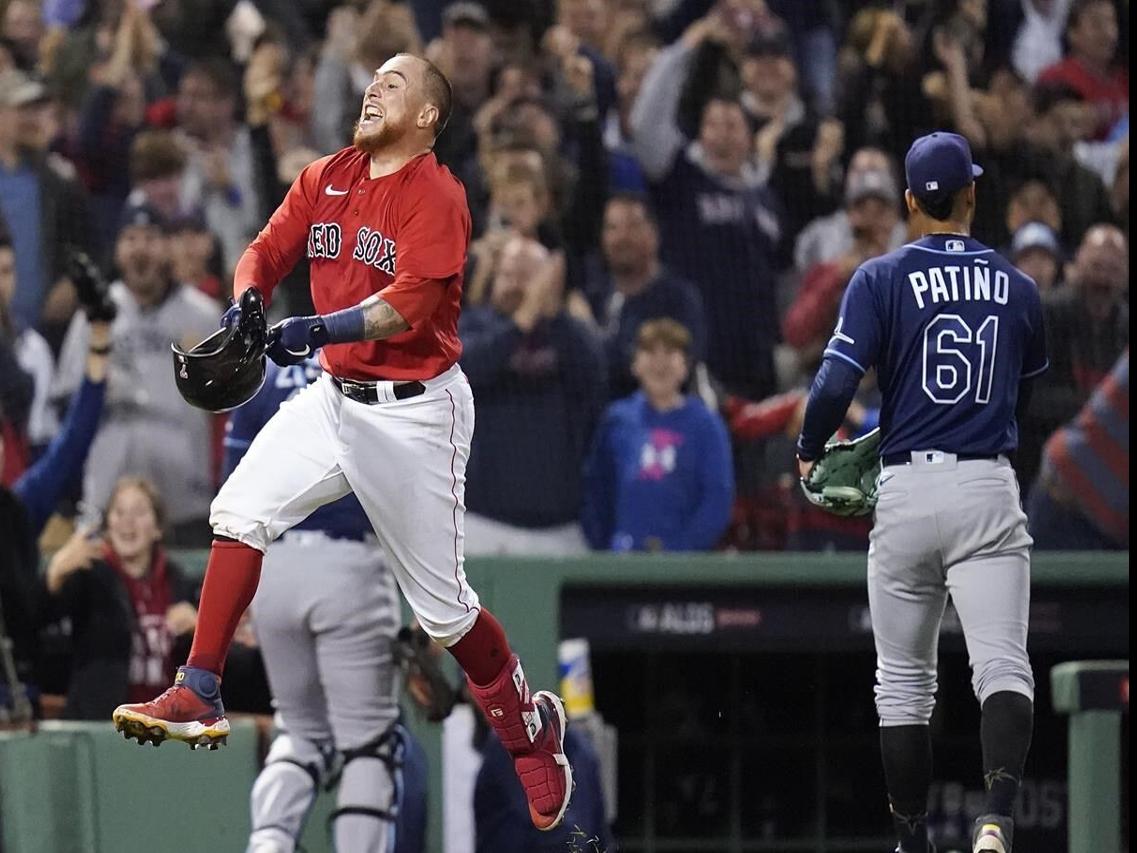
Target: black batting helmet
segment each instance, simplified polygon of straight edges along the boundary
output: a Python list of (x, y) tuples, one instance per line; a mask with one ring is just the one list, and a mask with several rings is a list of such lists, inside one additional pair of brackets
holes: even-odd
[(176, 343), (172, 345), (176, 385), (183, 398), (193, 406), (213, 412), (225, 412), (242, 405), (254, 396), (263, 384), (265, 376), (265, 357), (267, 330), (262, 296), (256, 288), (249, 288), (242, 295), (240, 301), (240, 316), (237, 322), (220, 329), (187, 352), (181, 349)]

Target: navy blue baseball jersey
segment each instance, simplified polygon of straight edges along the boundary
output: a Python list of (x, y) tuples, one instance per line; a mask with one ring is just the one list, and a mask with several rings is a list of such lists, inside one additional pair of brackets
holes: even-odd
[(843, 360), (862, 373), (876, 366), (882, 397), (882, 456), (933, 449), (960, 454), (993, 455), (1010, 452), (1018, 446), (1015, 410), (1021, 380), (1044, 372), (1048, 366), (1041, 303), (1036, 284), (990, 248), (969, 237), (938, 234), (925, 237), (862, 265), (855, 273), (845, 293), (837, 327), (824, 353), (827, 358)]
[[(231, 474), (257, 434), (285, 401), (320, 377), (322, 370), (315, 356), (305, 362), (287, 367), (280, 367), (269, 360), (264, 384), (258, 393), (246, 403), (231, 413), (226, 429), (224, 470), (226, 478)], [(292, 529), (322, 531), (334, 538), (362, 539), (374, 530), (355, 494), (350, 494), (320, 508)]]

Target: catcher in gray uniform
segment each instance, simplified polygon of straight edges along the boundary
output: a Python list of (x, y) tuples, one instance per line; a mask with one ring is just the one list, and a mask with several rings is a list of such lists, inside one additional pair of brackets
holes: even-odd
[[(421, 852), (425, 815), (425, 782), (408, 752), (418, 748), (398, 721), (398, 668), (392, 646), (401, 620), (395, 579), (385, 568), (368, 519), (354, 496), (350, 495), (318, 510), (271, 546), (265, 558), (266, 568), (251, 609), (276, 709), (279, 730), (251, 794), (252, 828), (247, 853), (293, 853), (319, 786), (339, 781), (336, 810), (332, 817), (335, 849), (340, 853)], [(317, 378), (321, 367), (314, 360), (282, 369), (270, 364), (259, 394), (231, 415), (226, 438), (226, 471), (232, 471), (257, 432), (282, 404)]]

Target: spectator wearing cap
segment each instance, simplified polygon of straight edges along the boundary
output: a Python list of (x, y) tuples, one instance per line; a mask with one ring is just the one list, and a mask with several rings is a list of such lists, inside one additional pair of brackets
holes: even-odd
[(784, 343), (796, 350), (800, 363), (811, 366), (819, 363), (822, 351), (836, 323), (842, 296), (853, 273), (863, 263), (899, 247), (904, 242), (904, 228), (899, 215), (899, 193), (890, 173), (877, 171), (852, 171), (847, 183), (845, 214), (849, 241), (845, 250), (835, 260), (818, 262), (805, 270), (800, 287), (783, 320), (782, 329)]
[(752, 156), (752, 138), (744, 110), (737, 99), (715, 97), (708, 101), (701, 115), (697, 141), (690, 141), (677, 124), (681, 80), (685, 80), (698, 47), (719, 26), (713, 16), (694, 23), (679, 41), (661, 51), (647, 74), (631, 115), (635, 150), (649, 182), (660, 226), (662, 259), (673, 271), (697, 284), (703, 298), (708, 328), (707, 361), (710, 372), (737, 392), (763, 398), (775, 389), (773, 353), (778, 337), (775, 272), (780, 265), (783, 234), (776, 201), (764, 186)]
[(187, 164), (181, 192), (183, 209), (203, 209), (207, 223), (220, 239), (225, 270), (232, 270), (251, 238), (263, 224), (262, 207), (256, 186), (253, 147), (248, 128), (239, 123), (236, 110), (240, 90), (238, 79), (227, 61), (219, 59), (197, 61), (188, 67), (179, 82), (176, 104), (179, 138), (187, 153)]
[(670, 272), (659, 260), (659, 229), (645, 196), (618, 193), (610, 199), (605, 210), (601, 236), (604, 270), (596, 274), (588, 288), (590, 307), (604, 338), (608, 357), (610, 398), (623, 397), (635, 390), (637, 383), (631, 372), (638, 332), (646, 321), (668, 318), (683, 326), (690, 338), (689, 356), (693, 366), (705, 357), (706, 333), (703, 306), (697, 289), (688, 281)]
[(20, 126), (27, 121), (26, 113), (36, 111), (46, 98), (45, 88), (19, 71), (11, 70), (0, 73), (0, 215), (7, 226), (15, 256), (18, 287), (11, 306), (13, 317), (24, 327), (38, 327), (55, 345), (74, 307), (73, 291), (63, 277), (64, 257), (60, 247), (66, 242), (88, 249), (92, 242), (85, 194), (75, 180), (61, 173), (43, 152), (29, 151), (20, 145)]
[(723, 420), (700, 400), (682, 393), (689, 372), (691, 337), (685, 328), (665, 317), (644, 323), (637, 334), (633, 370), (641, 389), (609, 406), (601, 422), (585, 467), (585, 496), (582, 523), (590, 545), (594, 550), (637, 551), (706, 551), (714, 547), (729, 522), (734, 484), (729, 438)]
[(1119, 38), (1117, 11), (1113, 0), (1072, 0), (1066, 22), (1066, 37), (1070, 52), (1066, 58), (1044, 70), (1038, 79), (1041, 84), (1060, 84), (1073, 88), (1092, 108), (1091, 137), (1103, 140), (1119, 119), (1128, 114), (1129, 104), (1128, 70), (1115, 62)]
[(1112, 225), (1100, 225), (1089, 229), (1066, 271), (1067, 284), (1042, 295), (1050, 368), (1046, 374), (1035, 381), (1030, 408), (1020, 427), (1020, 448), (1016, 458), (1016, 467), (1024, 484), (1033, 482), (1043, 444), (1053, 432), (1074, 417), (1129, 343), (1128, 276), (1129, 272), (1128, 243), (1121, 231)]
[[(831, 262), (847, 254), (853, 248), (855, 211), (868, 209), (871, 205), (861, 204), (866, 198), (885, 202), (898, 211), (900, 195), (894, 174), (894, 165), (889, 155), (879, 148), (864, 148), (855, 152), (850, 160), (845, 179), (844, 206), (831, 214), (817, 218), (808, 224), (797, 237), (794, 248), (794, 266), (799, 271), (808, 270), (816, 264)], [(897, 215), (888, 240), (889, 250), (899, 247), (906, 239), (906, 228)], [(880, 213), (879, 205), (873, 205), (873, 211)]]
[(463, 311), (458, 329), (463, 346), (462, 365), (478, 402), (478, 424), (467, 467), (465, 545), (467, 555), (522, 554), (560, 556), (587, 550), (579, 522), (582, 465), (597, 420), (606, 400), (606, 369), (601, 341), (591, 325), (569, 315), (564, 306), (564, 261), (534, 241), (515, 236), (503, 248), (488, 304), (472, 306)]
[[(106, 506), (116, 479), (128, 473), (149, 478), (169, 505), (174, 544), (206, 544), (209, 540), (208, 507), (215, 488), (210, 469), (211, 449), (210, 415), (190, 407), (180, 396), (171, 377), (170, 345), (176, 342), (189, 349), (216, 330), (217, 306), (203, 294), (171, 278), (169, 240), (160, 213), (142, 203), (125, 208), (115, 246), (115, 263), (121, 276), (109, 289), (119, 313), (111, 328), (115, 347), (108, 380), (106, 413), (85, 471), (83, 497), (87, 508)], [(85, 317), (76, 314), (67, 333), (58, 368), (57, 395), (70, 396), (78, 386), (90, 327)]]
[(1075, 418), (1055, 432), (1045, 445), (1039, 477), (1032, 487), (1027, 504), (1029, 527), (1036, 550), (1116, 550), (1129, 548), (1129, 354), (1127, 348)]
[(1034, 280), (1041, 293), (1045, 294), (1061, 286), (1060, 276), (1063, 259), (1063, 253), (1056, 234), (1051, 227), (1041, 222), (1033, 221), (1025, 224), (1014, 233), (1007, 255), (1013, 264)]

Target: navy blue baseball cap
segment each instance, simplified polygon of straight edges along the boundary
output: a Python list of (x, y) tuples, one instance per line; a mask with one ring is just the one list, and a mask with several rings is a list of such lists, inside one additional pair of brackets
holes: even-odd
[(947, 198), (972, 183), (974, 178), (983, 174), (983, 169), (973, 162), (971, 149), (966, 139), (958, 134), (946, 132), (935, 132), (914, 140), (905, 158), (905, 170), (909, 190), (920, 200), (934, 203)]
[(128, 201), (121, 212), (118, 224), (118, 234), (130, 227), (153, 227), (165, 232), (168, 225), (163, 216), (152, 206), (142, 199), (133, 199)]

